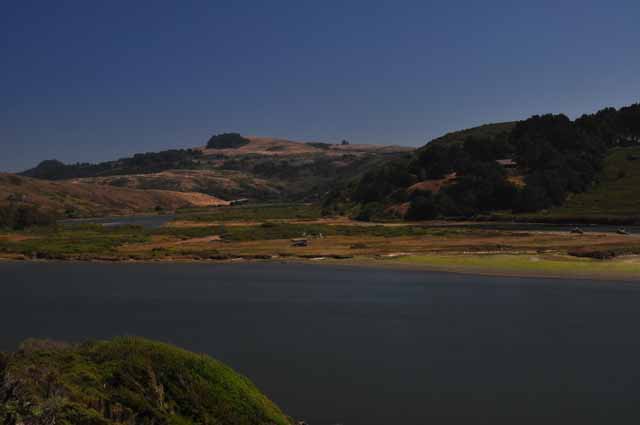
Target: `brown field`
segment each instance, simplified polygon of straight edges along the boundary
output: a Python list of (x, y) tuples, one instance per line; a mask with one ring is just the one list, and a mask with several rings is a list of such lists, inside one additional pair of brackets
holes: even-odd
[[(309, 238), (309, 245), (305, 247), (294, 247), (290, 239), (284, 239), (230, 242), (214, 236), (184, 240), (168, 238), (157, 239), (150, 243), (125, 246), (119, 250), (121, 255), (165, 261), (253, 261), (257, 260), (286, 261), (308, 261), (319, 263), (373, 266), (407, 267), (430, 270), (494, 275), (560, 277), (640, 280), (640, 255), (629, 255), (607, 261), (572, 257), (567, 252), (586, 246), (605, 249), (628, 246), (635, 243), (638, 238), (604, 233), (596, 233), (585, 235), (574, 235), (561, 232), (532, 232), (476, 231), (468, 232), (437, 235), (405, 237), (345, 236), (331, 236), (323, 238)], [(153, 256), (152, 250), (164, 249), (162, 256)]]
[[(215, 223), (199, 223), (184, 221), (169, 223), (163, 231), (151, 233), (144, 239), (135, 238), (105, 251), (60, 253), (39, 258), (104, 261), (285, 261), (401, 267), (494, 275), (545, 276), (640, 280), (640, 237), (603, 233), (572, 234), (567, 232), (537, 231), (510, 231), (455, 227), (430, 227), (418, 234), (411, 235), (398, 227), (409, 225), (405, 223), (377, 224), (363, 223), (358, 226), (343, 217), (334, 219), (298, 220), (300, 234), (289, 234), (285, 237), (260, 236), (272, 231), (285, 231), (294, 221), (270, 220), (271, 225), (249, 221), (227, 221)], [(5, 243), (5, 250), (1, 251), (0, 258), (10, 260), (29, 260), (42, 245), (43, 249), (66, 250), (66, 246), (57, 245), (61, 240), (83, 242), (83, 238), (94, 238), (95, 243), (109, 237), (109, 233), (76, 233), (65, 231), (60, 235), (43, 233), (27, 234), (16, 232), (0, 235), (0, 246)], [(620, 256), (607, 260), (576, 257), (569, 253), (584, 249), (621, 252)], [(332, 235), (321, 237), (314, 234), (304, 236), (305, 229), (318, 229), (328, 234), (331, 226), (349, 226), (354, 235)], [(298, 247), (293, 245), (292, 238), (307, 238), (308, 246)], [(25, 252), (11, 247), (26, 242), (35, 250)], [(219, 233), (215, 227), (221, 225), (236, 238), (229, 238)], [(131, 236), (144, 234), (139, 229), (131, 228)]]
[[(257, 254), (278, 255), (276, 254), (325, 256), (346, 255), (376, 257), (396, 254), (436, 254), (441, 253), (466, 254), (470, 253), (481, 254), (501, 253), (522, 254), (550, 253), (565, 254), (569, 250), (587, 245), (593, 247), (601, 246), (605, 247), (623, 246), (629, 243), (629, 238), (610, 234), (596, 234), (576, 236), (558, 232), (480, 232), (475, 233), (446, 236), (381, 237), (369, 236), (329, 236), (322, 239), (310, 238), (308, 247), (293, 247), (289, 239), (265, 240), (227, 243), (219, 238), (197, 238), (186, 240), (163, 240), (163, 247), (181, 246), (188, 245), (196, 253), (200, 250), (214, 248), (222, 253), (239, 256)], [(137, 247), (144, 250), (151, 247), (143, 244)], [(131, 247), (127, 247), (127, 251), (131, 251)]]

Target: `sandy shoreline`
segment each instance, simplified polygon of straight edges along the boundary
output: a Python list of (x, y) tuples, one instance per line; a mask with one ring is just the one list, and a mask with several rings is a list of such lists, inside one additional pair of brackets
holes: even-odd
[[(640, 261), (637, 262), (638, 271), (623, 272), (615, 271), (603, 272), (599, 271), (561, 272), (546, 270), (515, 270), (507, 267), (501, 268), (493, 268), (477, 266), (435, 265), (430, 264), (405, 262), (401, 260), (415, 258), (415, 256), (406, 256), (389, 259), (382, 259), (359, 257), (340, 259), (323, 257), (309, 258), (276, 257), (269, 259), (244, 258), (240, 257), (222, 260), (187, 258), (131, 259), (88, 258), (54, 259), (39, 259), (0, 257), (0, 263), (61, 263), (140, 264), (214, 264), (236, 265), (262, 263), (297, 264), (304, 264), (317, 266), (348, 267), (405, 271), (417, 271), (490, 277), (533, 278), (567, 280), (588, 280), (618, 282), (640, 283)], [(602, 265), (606, 265), (606, 261), (600, 260)]]

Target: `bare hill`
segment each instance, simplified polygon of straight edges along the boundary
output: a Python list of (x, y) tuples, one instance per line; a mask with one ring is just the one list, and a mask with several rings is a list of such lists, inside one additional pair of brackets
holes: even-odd
[(95, 216), (95, 215), (141, 213), (157, 209), (172, 210), (183, 207), (198, 206), (227, 205), (227, 202), (212, 196), (201, 193), (160, 190), (141, 190), (69, 181), (49, 181), (36, 179), (9, 174), (0, 173), (0, 205), (6, 205), (10, 203), (17, 203), (35, 205), (45, 210), (61, 215)]
[(205, 157), (212, 156), (226, 156), (230, 157), (246, 155), (283, 156), (315, 155), (326, 156), (339, 156), (345, 154), (363, 155), (364, 154), (385, 154), (409, 152), (414, 148), (398, 146), (370, 145), (371, 144), (331, 144), (327, 143), (294, 141), (290, 140), (270, 137), (247, 136), (248, 144), (236, 148), (218, 149), (213, 149), (205, 147), (194, 148), (203, 152)]

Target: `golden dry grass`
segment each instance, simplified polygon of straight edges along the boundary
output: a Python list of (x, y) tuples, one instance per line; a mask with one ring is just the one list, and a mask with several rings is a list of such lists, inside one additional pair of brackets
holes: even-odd
[(216, 169), (218, 170), (170, 170), (154, 173), (106, 176), (72, 179), (75, 182), (126, 187), (134, 189), (161, 188), (184, 192), (199, 192), (215, 190), (220, 193), (232, 194), (236, 193), (241, 194), (248, 187), (259, 193), (279, 193), (281, 188), (269, 181), (238, 171)]
[(451, 173), (444, 177), (446, 178), (438, 179), (426, 180), (416, 183), (408, 188), (406, 192), (410, 194), (418, 190), (421, 191), (430, 191), (435, 194), (439, 192), (442, 188), (450, 185), (454, 183), (457, 177), (456, 173)]
[(249, 144), (233, 149), (210, 149), (201, 147), (197, 149), (201, 150), (205, 156), (216, 155), (222, 155), (230, 157), (254, 154), (254, 155), (277, 156), (306, 155), (317, 155), (338, 156), (348, 153), (353, 155), (357, 155), (369, 153), (387, 153), (410, 152), (413, 148), (397, 146), (389, 146), (362, 144), (338, 145), (331, 145), (329, 149), (323, 149), (310, 145), (305, 142), (276, 138), (252, 136), (245, 137), (250, 140)]
[(140, 190), (103, 185), (64, 181), (49, 181), (35, 179), (8, 174), (0, 174), (0, 203), (5, 202), (12, 196), (20, 195), (25, 203), (39, 206), (41, 208), (58, 213), (64, 213), (65, 210), (72, 209), (83, 215), (127, 214), (152, 211), (156, 206), (168, 210), (174, 210), (178, 208), (223, 205), (227, 203), (215, 197), (200, 193), (189, 193), (160, 190)]

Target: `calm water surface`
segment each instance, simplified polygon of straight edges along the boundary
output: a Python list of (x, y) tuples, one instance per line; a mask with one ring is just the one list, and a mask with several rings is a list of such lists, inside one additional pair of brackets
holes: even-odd
[(250, 377), (288, 413), (316, 425), (342, 424), (347, 425), (545, 423), (636, 423), (640, 416), (640, 287), (625, 283), (459, 276), (447, 274), (318, 266), (269, 264), (232, 265), (0, 263), (0, 350), (12, 350), (26, 337), (78, 340), (132, 334), (162, 340), (217, 357)]

